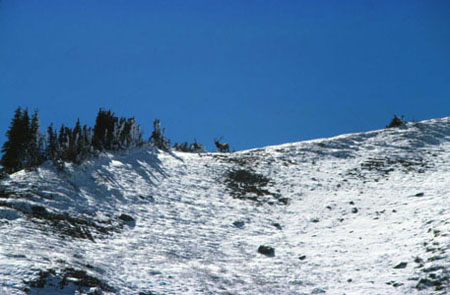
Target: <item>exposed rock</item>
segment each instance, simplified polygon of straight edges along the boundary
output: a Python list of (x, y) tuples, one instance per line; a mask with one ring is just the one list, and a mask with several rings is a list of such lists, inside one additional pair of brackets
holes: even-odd
[(7, 208), (0, 208), (0, 219), (4, 219), (9, 220), (11, 221), (19, 218), (20, 217), (19, 213), (15, 210)]
[(129, 215), (125, 214), (121, 214), (119, 218), (120, 219), (126, 222), (134, 222), (135, 220), (134, 218)]
[(425, 272), (433, 272), (445, 269), (445, 267), (441, 265), (432, 265), (432, 266), (425, 268), (421, 271)]
[(283, 205), (288, 205), (290, 200), (289, 198), (284, 197), (280, 197), (277, 195), (274, 196), (277, 198), (278, 202), (279, 203)]
[(402, 262), (393, 267), (395, 269), (402, 269), (406, 268), (407, 264), (407, 262)]
[(18, 212), (11, 217), (18, 218), (20, 213), (28, 217), (32, 222), (40, 225), (44, 231), (53, 231), (58, 233), (64, 237), (70, 237), (83, 239), (87, 239), (94, 241), (93, 233), (103, 236), (108, 234), (116, 230), (109, 222), (105, 221), (98, 222), (88, 217), (81, 215), (77, 217), (72, 216), (65, 212), (63, 213), (52, 212), (43, 206), (39, 205), (32, 205), (30, 206), (26, 203), (12, 203), (0, 201), (0, 207), (10, 208)]
[(33, 206), (31, 206), (31, 211), (33, 215), (38, 216), (45, 216), (49, 214), (49, 213), (45, 207), (37, 205)]
[(396, 288), (401, 286), (404, 285), (403, 283), (392, 281), (385, 283), (389, 285), (390, 285)]
[(261, 245), (260, 247), (259, 245), (258, 251), (259, 253), (269, 257), (274, 257), (275, 255), (275, 249), (269, 246), (267, 246)]
[(234, 221), (233, 224), (235, 227), (240, 228), (244, 228), (245, 224), (245, 222), (243, 221), (241, 221), (237, 220), (239, 221)]
[(89, 274), (83, 270), (71, 268), (70, 267), (62, 270), (57, 271), (53, 269), (50, 269), (46, 271), (40, 271), (36, 279), (29, 281), (24, 282), (29, 290), (36, 288), (42, 289), (47, 286), (56, 288), (61, 290), (67, 288), (71, 283), (81, 288), (89, 288), (88, 294), (97, 295), (101, 295), (103, 294), (102, 290), (110, 292), (114, 292), (114, 289), (104, 282), (97, 278)]
[(425, 278), (421, 278), (416, 286), (416, 288), (419, 290), (423, 290), (433, 286), (434, 284), (435, 283), (431, 280)]
[(447, 259), (449, 257), (446, 255), (436, 255), (434, 256), (433, 256), (427, 259), (428, 262), (431, 262), (439, 260)]
[(271, 224), (279, 230), (282, 230), (282, 226), (278, 223), (273, 223)]
[(151, 195), (144, 196), (142, 195), (137, 196), (141, 199), (145, 200), (149, 200), (150, 202), (154, 202), (155, 200), (153, 196)]

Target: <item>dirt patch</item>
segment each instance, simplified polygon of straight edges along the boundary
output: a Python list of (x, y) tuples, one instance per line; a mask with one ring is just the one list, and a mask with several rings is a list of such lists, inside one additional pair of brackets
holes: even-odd
[(112, 222), (109, 223), (105, 222), (101, 223), (93, 220), (87, 217), (74, 217), (66, 213), (51, 212), (43, 206), (39, 205), (32, 205), (28, 208), (23, 203), (19, 203), (0, 201), (0, 207), (4, 207), (9, 208), (21, 213), (30, 219), (29, 220), (41, 226), (42, 230), (48, 231), (52, 231), (58, 234), (63, 238), (68, 237), (83, 239), (88, 239), (95, 242), (94, 237), (101, 237), (120, 230), (120, 226), (114, 226)]
[(404, 172), (414, 172), (423, 173), (426, 168), (430, 168), (433, 167), (422, 158), (370, 158), (364, 162), (360, 165), (362, 170), (376, 171), (381, 173), (388, 174), (396, 169), (400, 169)]
[(229, 191), (231, 196), (238, 199), (254, 201), (260, 203), (277, 204), (275, 203), (287, 205), (289, 200), (287, 198), (283, 198), (280, 194), (269, 191), (268, 186), (273, 185), (273, 181), (269, 178), (263, 175), (257, 173), (250, 169), (240, 169), (227, 172), (225, 176), (225, 182)]
[(34, 289), (38, 288), (42, 289), (47, 287), (62, 290), (66, 288), (72, 284), (80, 288), (88, 289), (89, 288), (99, 288), (105, 291), (110, 292), (114, 292), (114, 289), (105, 282), (90, 274), (84, 270), (76, 269), (70, 267), (60, 270), (50, 269), (43, 271), (39, 271), (36, 278), (28, 281), (24, 281), (24, 283), (27, 287), (25, 292), (30, 293)]

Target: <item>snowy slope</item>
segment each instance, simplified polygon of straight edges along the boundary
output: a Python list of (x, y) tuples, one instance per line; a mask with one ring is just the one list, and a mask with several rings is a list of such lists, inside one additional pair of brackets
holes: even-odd
[[(34, 171), (22, 171), (1, 182), (0, 201), (0, 294), (276, 294), (448, 294), (450, 290), (450, 117), (409, 124), (404, 127), (275, 146), (229, 154), (207, 154), (165, 153), (148, 147), (115, 154), (104, 154), (81, 165), (67, 165), (60, 172), (48, 162)], [(257, 252), (260, 245), (274, 247), (275, 255), (264, 255)]]

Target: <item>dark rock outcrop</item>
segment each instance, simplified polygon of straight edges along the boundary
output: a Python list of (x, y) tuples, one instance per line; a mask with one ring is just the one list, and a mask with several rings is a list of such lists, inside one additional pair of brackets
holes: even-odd
[(135, 220), (134, 218), (129, 215), (125, 214), (121, 214), (119, 217), (119, 219), (123, 220), (121, 221), (130, 222), (134, 222)]
[(395, 269), (402, 269), (406, 268), (407, 264), (407, 262), (402, 262), (393, 267)]
[(269, 257), (274, 257), (275, 255), (275, 249), (273, 247), (261, 245), (258, 249), (258, 253), (262, 254)]

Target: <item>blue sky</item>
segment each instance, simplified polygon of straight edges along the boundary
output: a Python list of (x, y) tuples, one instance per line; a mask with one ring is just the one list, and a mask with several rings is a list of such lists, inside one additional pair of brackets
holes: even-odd
[(422, 120), (450, 115), (450, 1), (337, 1), (227, 1), (223, 0), (187, 1), (114, 1), (84, 0), (72, 1), (28, 0), (24, 1), (2, 0), (0, 4), (0, 139), (2, 143), (14, 111), (19, 106), (39, 109), (43, 128), (51, 122), (73, 126), (78, 116), (84, 124), (93, 125), (99, 107), (110, 109), (120, 116), (135, 116), (148, 138), (151, 132), (153, 119), (159, 118), (172, 142), (191, 141), (195, 138), (213, 151), (213, 138), (222, 136), (237, 150), (381, 128), (387, 124), (394, 114), (404, 114), (408, 120)]

